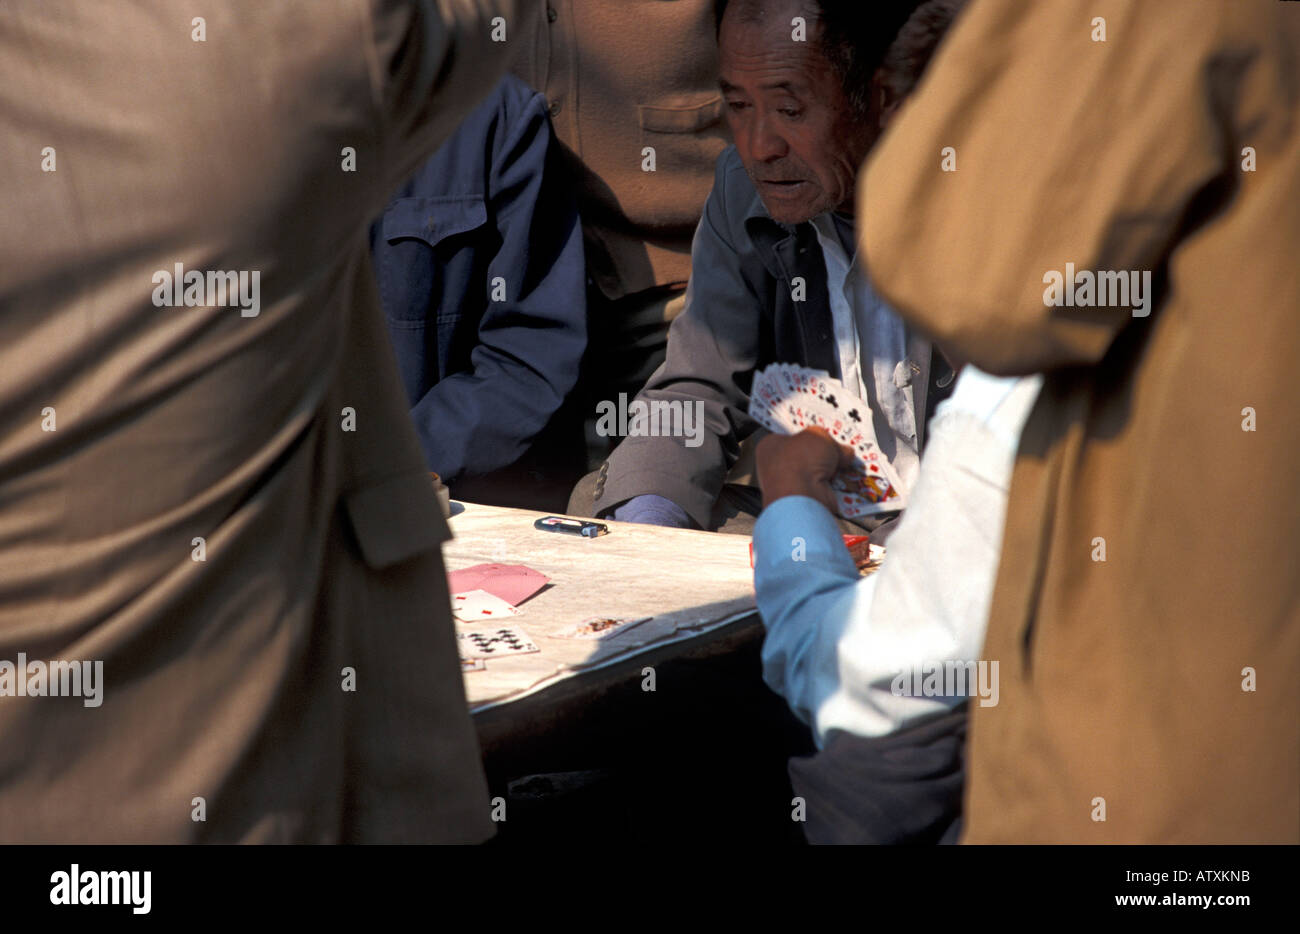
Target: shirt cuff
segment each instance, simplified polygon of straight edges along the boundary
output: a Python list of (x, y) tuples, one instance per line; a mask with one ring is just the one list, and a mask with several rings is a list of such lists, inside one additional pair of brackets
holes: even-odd
[(685, 529), (699, 529), (697, 525), (681, 507), (667, 498), (654, 494), (642, 494), (627, 501), (614, 509), (609, 517), (616, 521)]
[(786, 496), (765, 507), (754, 527), (753, 538), (756, 575), (763, 568), (771, 569), (779, 562), (789, 561), (797, 550), (803, 554), (800, 560), (829, 562), (828, 567), (857, 578), (857, 567), (844, 544), (842, 533), (834, 518), (824, 505), (808, 496)]

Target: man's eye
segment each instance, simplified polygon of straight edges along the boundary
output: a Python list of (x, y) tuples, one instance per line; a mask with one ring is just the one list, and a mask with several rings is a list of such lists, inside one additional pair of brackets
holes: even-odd
[(737, 112), (743, 109), (747, 105), (741, 101), (728, 101), (727, 104), (730, 110)]
[(778, 111), (784, 116), (791, 119), (798, 118), (801, 114), (801, 110), (793, 108), (782, 108)]

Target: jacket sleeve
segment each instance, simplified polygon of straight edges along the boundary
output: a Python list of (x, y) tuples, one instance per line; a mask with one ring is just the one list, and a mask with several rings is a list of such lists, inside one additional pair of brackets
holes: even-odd
[[(878, 289), (908, 321), (928, 332), (946, 351), (996, 374), (1014, 375), (1099, 361), (1122, 328), (1150, 326), (1129, 307), (1051, 307), (1045, 304), (1045, 275), (1073, 263), (1076, 270), (1152, 271), (1152, 288), (1160, 288), (1159, 268), (1180, 231), (1197, 222), (1197, 197), (1227, 173), (1232, 164), (1216, 114), (1215, 87), (1242, 66), (1230, 55), (1215, 59), (1216, 32), (1232, 31), (1230, 3), (1197, 4), (1195, 16), (1171, 12), (1164, 4), (1087, 0), (1026, 4), (1019, 0), (975, 0), (958, 20), (918, 87), (868, 160), (858, 195), (862, 243)], [(1099, 19), (1104, 19), (1105, 41), (1096, 41)], [(950, 169), (942, 170), (947, 146)], [(1149, 308), (1157, 312), (1158, 291)]]
[(487, 281), (480, 285), (492, 295), (503, 288), (504, 300), (489, 300), (480, 324), (468, 371), (452, 374), (433, 385), (411, 410), (431, 467), (450, 482), (463, 476), (482, 474), (508, 465), (518, 459), (564, 401), (576, 382), (587, 338), (584, 260), (581, 230), (576, 207), (549, 124), (542, 95), (528, 95), (520, 112), (507, 120), (488, 178), (489, 210), (501, 243), (487, 266)]
[(702, 414), (702, 427), (694, 437), (627, 436), (609, 457), (604, 487), (597, 497), (593, 514), (599, 515), (640, 493), (660, 495), (682, 507), (702, 528), (708, 528), (710, 515), (728, 471), (738, 456), (740, 444), (758, 425), (747, 413), (749, 389), (759, 353), (759, 333), (763, 304), (771, 300), (763, 281), (764, 267), (744, 233), (741, 207), (727, 204), (727, 169), (740, 166), (727, 152), (718, 160), (714, 183), (692, 243), (692, 269), (683, 310), (670, 326), (665, 360), (636, 399), (648, 404), (679, 403), (690, 408), (691, 426), (699, 426), (697, 414)]
[(465, 115), (490, 91), (515, 58), (542, 5), (534, 0), (366, 0), (370, 9), (371, 47), (371, 83), (379, 115), (384, 175), (377, 188), (385, 197), (414, 173), (423, 161), (451, 136)]

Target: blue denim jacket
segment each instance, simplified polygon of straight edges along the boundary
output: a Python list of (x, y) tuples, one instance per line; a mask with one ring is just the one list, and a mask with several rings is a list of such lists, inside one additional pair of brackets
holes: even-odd
[(466, 118), (457, 131), (395, 195), (371, 231), (371, 244), (383, 307), (412, 414), (429, 467), (449, 482), (488, 473), (520, 459), (574, 386), (587, 339), (584, 256), (576, 205), (549, 123), (544, 97), (509, 75)]

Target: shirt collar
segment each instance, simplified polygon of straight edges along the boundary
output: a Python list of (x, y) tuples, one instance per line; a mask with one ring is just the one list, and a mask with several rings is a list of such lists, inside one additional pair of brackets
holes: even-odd
[(810, 224), (816, 232), (824, 250), (831, 250), (840, 257), (845, 267), (852, 267), (857, 255), (856, 248), (851, 253), (845, 248), (835, 221), (830, 212), (825, 212), (812, 218)]

